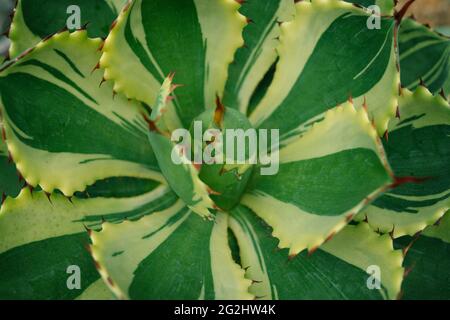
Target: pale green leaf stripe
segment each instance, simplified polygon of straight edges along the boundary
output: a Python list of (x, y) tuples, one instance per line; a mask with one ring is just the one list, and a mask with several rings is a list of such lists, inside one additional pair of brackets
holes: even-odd
[[(127, 217), (131, 218), (149, 214), (156, 210), (163, 210), (175, 202), (176, 198), (166, 186), (156, 184), (150, 191), (131, 197), (114, 198), (96, 197), (85, 199), (74, 198), (70, 200), (59, 194), (52, 194), (49, 199), (44, 192), (36, 192), (32, 194), (28, 188), (23, 189), (16, 199), (8, 198), (0, 210), (0, 298), (5, 299), (49, 299), (104, 298), (104, 292), (99, 284), (94, 284), (100, 277), (86, 248), (89, 243), (89, 238), (84, 226), (98, 228), (102, 221), (122, 221)], [(71, 290), (67, 289), (67, 280), (70, 275), (66, 272), (70, 265), (77, 265), (81, 271), (81, 290)], [(102, 294), (96, 298), (95, 293)], [(122, 188), (128, 188), (122, 184)]]
[[(0, 207), (2, 199), (7, 196), (15, 197), (19, 193), (22, 184), (19, 179), (14, 163), (11, 162), (9, 158), (7, 147), (1, 136), (0, 137), (0, 199)], [(0, 135), (2, 135), (2, 127), (3, 125), (0, 118)]]
[(427, 227), (417, 240), (407, 236), (395, 240), (397, 247), (404, 249), (408, 248), (404, 264), (408, 271), (407, 275), (403, 282), (402, 289), (403, 292), (402, 299), (409, 300), (446, 300), (450, 299), (450, 275), (448, 271), (450, 268), (450, 214), (446, 213), (439, 225), (435, 225)]
[(294, 0), (276, 0), (272, 1), (248, 1), (243, 3), (240, 12), (252, 21), (248, 26), (244, 28), (243, 35), (245, 46), (237, 50), (233, 63), (230, 65), (228, 78), (224, 94), (224, 103), (227, 107), (234, 108), (245, 114), (251, 97), (257, 86), (276, 59), (277, 55), (275, 49), (278, 43), (277, 37), (279, 36), (279, 23), (291, 20), (295, 12)]
[(395, 22), (393, 18), (381, 18), (381, 29), (367, 29), (368, 13), (348, 3), (334, 0), (320, 0), (311, 2), (301, 1), (296, 4), (296, 15), (294, 20), (281, 25), (280, 44), (278, 48), (279, 59), (273, 80), (265, 95), (250, 116), (252, 124), (261, 128), (279, 128), (282, 140), (294, 135), (302, 134), (310, 123), (321, 119), (325, 111), (353, 97), (356, 107), (367, 105), (370, 116), (374, 121), (379, 134), (383, 134), (387, 127), (388, 120), (395, 114), (399, 81), (399, 77), (396, 67), (396, 57), (394, 49), (394, 34)]
[[(287, 250), (277, 250), (277, 241), (270, 236), (270, 228), (247, 209), (243, 207), (239, 207), (233, 210), (230, 220), (230, 227), (238, 241), (242, 266), (247, 269), (246, 276), (254, 280), (250, 290), (259, 299), (378, 299), (386, 298), (394, 299), (399, 292), (403, 275), (401, 251), (394, 251), (389, 236), (379, 236), (364, 223), (357, 226), (347, 226), (338, 235), (316, 251), (310, 257), (304, 253), (289, 259)], [(372, 265), (380, 266), (382, 287), (378, 290), (370, 290), (367, 285), (369, 276), (366, 272), (367, 268)]]
[(72, 23), (73, 19), (69, 19), (73, 13), (68, 14), (67, 11), (70, 6), (75, 5), (80, 8), (80, 21), (82, 26), (88, 23), (87, 28), (90, 37), (106, 37), (111, 24), (126, 1), (127, 0), (19, 0), (16, 7), (9, 35), (11, 41), (10, 52), (10, 57), (15, 57), (29, 48), (33, 47), (42, 39), (66, 27), (68, 18)]
[(245, 18), (238, 13), (239, 3), (233, 0), (213, 0), (209, 1), (197, 0), (174, 0), (170, 1), (160, 0), (149, 1), (133, 0), (121, 13), (103, 48), (101, 65), (105, 70), (104, 78), (115, 80), (114, 91), (124, 93), (127, 97), (137, 99), (151, 105), (155, 102), (161, 83), (170, 72), (176, 71), (176, 82), (186, 85), (179, 90), (174, 103), (176, 114), (171, 115), (173, 128), (180, 127), (179, 117), (183, 126), (188, 127), (192, 119), (206, 108), (214, 106), (215, 94), (222, 96), (228, 72), (228, 65), (232, 61), (236, 49), (243, 45), (242, 30), (246, 23)]
[(357, 220), (367, 219), (373, 228), (382, 232), (391, 232), (395, 238), (405, 235), (412, 235), (437, 221), (450, 207), (450, 108), (447, 102), (439, 96), (433, 97), (427, 89), (421, 86), (413, 93), (405, 89), (401, 98), (399, 108), (400, 118), (392, 120), (389, 126), (389, 137), (383, 139), (384, 148), (395, 175), (399, 179), (406, 177), (405, 183), (390, 191), (375, 201), (366, 209), (359, 214)]
[[(446, 81), (449, 81), (450, 67), (450, 38), (446, 37), (411, 19), (406, 19), (400, 24), (399, 35), (399, 46), (401, 73), (401, 82), (403, 86), (413, 90), (419, 85), (421, 80), (433, 94), (438, 92), (445, 87)], [(447, 90), (446, 95), (450, 94)]]
[(164, 211), (156, 212), (135, 222), (124, 222), (120, 224), (105, 223), (101, 232), (91, 234), (93, 256), (100, 267), (100, 273), (118, 298), (129, 299), (250, 299), (254, 297), (247, 291), (252, 281), (244, 278), (244, 271), (233, 261), (227, 240), (227, 214), (219, 213), (215, 221), (205, 221), (189, 209), (180, 201)]
[(100, 89), (101, 76), (99, 72), (91, 73), (99, 58), (98, 46), (102, 43), (99, 39), (88, 39), (85, 31), (70, 33), (61, 33), (38, 45), (31, 53), (16, 61), (0, 74), (0, 95), (8, 146), (17, 167), (29, 184), (35, 186), (39, 184), (47, 193), (59, 188), (67, 197), (98, 180), (118, 176), (131, 176), (163, 180), (147, 136), (147, 126), (142, 116), (142, 105), (128, 101), (122, 96), (113, 97), (111, 84), (105, 83)]
[(376, 132), (363, 109), (356, 110), (350, 102), (327, 112), (324, 120), (316, 124), (302, 137), (294, 139), (279, 152), (279, 172), (272, 176), (255, 175), (249, 186), (249, 192), (243, 196), (241, 203), (249, 207), (273, 228), (273, 235), (280, 240), (279, 248), (290, 248), (290, 254), (296, 254), (307, 248), (311, 251), (318, 247), (330, 236), (342, 229), (352, 217), (391, 183), (390, 170), (385, 158)]

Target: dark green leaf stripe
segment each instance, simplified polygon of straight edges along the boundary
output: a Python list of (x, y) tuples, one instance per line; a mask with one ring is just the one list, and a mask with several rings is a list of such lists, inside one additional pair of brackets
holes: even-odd
[(105, 78), (115, 80), (114, 91), (123, 92), (128, 98), (135, 98), (150, 105), (154, 104), (161, 84), (166, 76), (172, 71), (176, 71), (176, 81), (184, 85), (178, 92), (173, 102), (176, 112), (173, 116), (171, 127), (176, 128), (181, 124), (188, 127), (192, 119), (206, 108), (214, 106), (215, 94), (222, 96), (227, 76), (228, 65), (233, 59), (235, 50), (243, 44), (241, 33), (246, 22), (244, 17), (238, 13), (239, 3), (233, 0), (217, 0), (209, 1), (195, 0), (151, 1), (133, 0), (121, 13), (114, 28), (106, 40), (100, 65), (105, 69)]
[[(414, 90), (422, 81), (432, 93), (436, 93), (445, 87), (445, 82), (449, 80), (450, 66), (450, 39), (411, 19), (406, 19), (400, 24), (399, 35), (399, 45), (401, 73), (401, 82), (403, 86)], [(447, 96), (450, 92), (446, 92)]]
[(381, 18), (381, 29), (367, 29), (368, 13), (347, 3), (333, 0), (311, 2), (301, 1), (296, 4), (296, 17), (293, 21), (282, 24), (281, 29), (280, 44), (278, 51), (280, 57), (273, 80), (265, 96), (250, 117), (253, 124), (261, 128), (279, 128), (283, 140), (291, 136), (303, 133), (308, 123), (319, 120), (325, 111), (346, 101), (349, 97), (353, 97), (356, 107), (367, 106), (370, 116), (374, 121), (379, 134), (383, 134), (386, 129), (389, 118), (395, 114), (398, 88), (398, 74), (396, 70), (394, 46), (394, 36), (395, 20), (389, 17)]
[(80, 26), (87, 25), (88, 33), (90, 37), (107, 37), (110, 25), (117, 16), (121, 8), (126, 2), (126, 0), (19, 0), (16, 8), (9, 35), (11, 41), (10, 56), (15, 57), (22, 52), (29, 48), (33, 47), (42, 39), (66, 27), (68, 19), (72, 21), (71, 17), (74, 12), (67, 13), (69, 7), (74, 5), (79, 7), (80, 11)]
[(291, 20), (295, 14), (294, 0), (276, 0), (274, 1), (248, 1), (243, 3), (240, 12), (245, 16), (251, 19), (251, 23), (244, 29), (243, 35), (245, 46), (237, 50), (233, 63), (229, 66), (229, 74), (224, 95), (224, 104), (228, 107), (237, 109), (245, 114), (250, 99), (258, 84), (270, 67), (275, 61), (277, 57), (275, 49), (278, 43), (276, 39), (279, 35), (279, 23)]
[[(19, 192), (23, 183), (20, 182), (18, 174), (14, 164), (9, 159), (7, 147), (2, 138), (0, 138), (0, 191), (1, 203), (4, 197), (8, 196), (15, 197)], [(0, 130), (2, 130), (2, 124), (0, 121)]]
[[(177, 200), (173, 193), (164, 185), (156, 185), (151, 181), (143, 180), (127, 186), (125, 181), (133, 178), (117, 178), (95, 184), (87, 189), (92, 192), (89, 198), (81, 199), (76, 198), (68, 199), (58, 194), (52, 194), (48, 199), (44, 192), (31, 193), (28, 188), (22, 190), (16, 199), (8, 198), (0, 210), (0, 299), (108, 299), (112, 296), (103, 284), (86, 247), (89, 243), (89, 238), (84, 227), (98, 229), (104, 221), (120, 222), (126, 219), (135, 219), (172, 206)], [(80, 268), (81, 288), (72, 290), (67, 287), (67, 279), (71, 276), (67, 272), (67, 268), (74, 265)], [(127, 194), (122, 197), (115, 191), (119, 182), (123, 190), (134, 189), (135, 195), (131, 196)], [(110, 189), (107, 191), (106, 183)]]
[(279, 172), (275, 175), (259, 175), (260, 170), (254, 170), (255, 174), (241, 202), (250, 208), (274, 229), (273, 235), (279, 239), (281, 248), (290, 248), (290, 253), (295, 254), (305, 249), (312, 251), (320, 245), (331, 235), (342, 229), (352, 217), (391, 183), (390, 171), (381, 149), (381, 145), (364, 109), (356, 111), (352, 104), (348, 103), (327, 112), (324, 120), (312, 127), (309, 132), (294, 140), (279, 152)]
[[(311, 256), (307, 256), (306, 252), (290, 258), (287, 250), (277, 250), (277, 240), (270, 236), (270, 228), (266, 224), (250, 211), (242, 206), (233, 210), (230, 226), (236, 237), (240, 248), (240, 255), (242, 266), (247, 269), (246, 276), (255, 280), (249, 291), (254, 294), (260, 299), (370, 299), (395, 298), (399, 291), (403, 272), (401, 267), (402, 256), (400, 251), (393, 251), (392, 242), (388, 236), (381, 237), (375, 233), (365, 224), (357, 226), (348, 226), (324, 246), (315, 251)], [(365, 269), (370, 265), (378, 265), (381, 270), (381, 279), (382, 285), (380, 290), (370, 290), (367, 285), (368, 275)]]
[(154, 213), (135, 222), (124, 222), (120, 224), (104, 224), (101, 232), (92, 234), (92, 248), (93, 256), (100, 267), (100, 273), (118, 298), (149, 299), (248, 299), (254, 298), (247, 291), (252, 281), (244, 279), (244, 271), (234, 262), (228, 245), (227, 222), (228, 216), (222, 213), (218, 215), (215, 221), (206, 221), (190, 211), (183, 203), (179, 202), (166, 210)]
[[(403, 294), (403, 299), (408, 300), (446, 300), (450, 299), (450, 275), (448, 271), (450, 268), (450, 214), (447, 213), (438, 226), (429, 226), (420, 237), (414, 241), (411, 237), (407, 236), (397, 239), (396, 242), (397, 247), (404, 249), (409, 247), (405, 259), (404, 266), (408, 270), (407, 275), (403, 282), (402, 288)], [(412, 247), (408, 246), (412, 243)]]
[(35, 186), (39, 184), (47, 193), (59, 188), (67, 197), (78, 191), (83, 191), (86, 186), (100, 179), (119, 176), (131, 176), (163, 180), (158, 170), (158, 166), (147, 136), (147, 126), (141, 114), (143, 109), (140, 104), (128, 101), (123, 97), (113, 96), (110, 84), (104, 83), (100, 89), (101, 73), (97, 72), (92, 74), (92, 69), (98, 61), (100, 54), (97, 50), (101, 40), (88, 39), (86, 31), (72, 33), (66, 32), (58, 34), (46, 41), (39, 44), (32, 52), (15, 62), (0, 74), (0, 92), (8, 146), (17, 167), (29, 184)]
[(450, 109), (448, 103), (439, 96), (434, 98), (425, 87), (419, 87), (414, 93), (404, 90), (403, 95), (400, 99), (400, 118), (391, 121), (389, 128), (389, 135), (382, 140), (390, 164), (399, 182), (398, 186), (373, 202), (371, 206), (360, 214), (359, 219), (367, 218), (370, 225), (383, 232), (393, 232), (394, 236), (412, 235), (437, 221), (450, 208)]

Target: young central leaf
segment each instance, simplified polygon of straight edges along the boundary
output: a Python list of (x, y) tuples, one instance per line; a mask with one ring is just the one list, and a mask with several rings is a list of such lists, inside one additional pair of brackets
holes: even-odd
[(211, 198), (219, 208), (226, 210), (232, 209), (238, 203), (250, 177), (256, 159), (258, 144), (258, 138), (257, 133), (248, 120), (243, 114), (236, 110), (223, 107), (217, 100), (217, 108), (205, 111), (192, 122), (190, 132), (193, 139), (192, 147), (194, 159), (198, 165), (201, 161), (199, 178), (211, 188)]

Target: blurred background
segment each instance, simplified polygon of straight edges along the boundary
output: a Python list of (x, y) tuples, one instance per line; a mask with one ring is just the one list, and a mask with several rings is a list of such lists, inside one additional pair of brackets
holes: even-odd
[[(418, 21), (429, 24), (438, 31), (446, 35), (450, 36), (450, 0), (416, 0), (409, 10), (408, 15), (413, 14)], [(9, 15), (11, 14), (16, 0), (0, 0), (0, 34), (2, 34), (0, 37), (0, 62), (2, 61), (1, 56), (6, 54), (9, 44), (8, 39), (3, 34), (8, 28), (10, 21)], [(400, 0), (398, 4), (397, 8), (401, 7), (407, 0)], [(264, 1), (262, 0), (252, 0), (255, 1)]]

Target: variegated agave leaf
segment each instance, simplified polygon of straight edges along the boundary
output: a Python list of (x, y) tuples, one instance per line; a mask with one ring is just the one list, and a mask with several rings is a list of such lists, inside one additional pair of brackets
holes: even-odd
[(406, 275), (402, 285), (402, 299), (421, 300), (428, 299), (432, 300), (445, 299), (450, 299), (450, 294), (449, 287), (450, 281), (448, 272), (450, 265), (450, 214), (448, 212), (439, 222), (434, 225), (427, 227), (422, 234), (411, 237), (407, 236), (397, 239), (395, 242), (396, 247), (402, 249), (406, 255), (404, 263)]
[(9, 56), (14, 58), (26, 50), (33, 47), (41, 40), (63, 29), (67, 28), (67, 21), (72, 11), (68, 9), (76, 5), (80, 19), (80, 27), (87, 29), (90, 37), (106, 37), (111, 24), (126, 1), (127, 0), (17, 0), (11, 25), (8, 34), (11, 41)]
[(450, 207), (450, 108), (447, 102), (441, 96), (433, 96), (425, 87), (421, 86), (413, 93), (405, 89), (399, 101), (399, 108), (398, 117), (390, 122), (388, 134), (383, 139), (383, 143), (388, 159), (397, 178), (394, 188), (376, 200), (357, 216), (358, 220), (366, 219), (374, 229), (383, 232), (391, 232), (394, 237), (406, 235), (413, 235), (439, 220)]
[(401, 71), (401, 82), (404, 87), (414, 90), (421, 84), (425, 85), (433, 94), (440, 93), (444, 96), (449, 96), (450, 92), (448, 87), (450, 70), (450, 39), (409, 18), (402, 21), (399, 31), (399, 47)]

